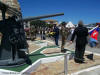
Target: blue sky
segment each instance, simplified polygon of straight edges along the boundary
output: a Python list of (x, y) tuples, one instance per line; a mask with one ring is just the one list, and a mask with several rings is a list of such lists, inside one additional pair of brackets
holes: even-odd
[(23, 14), (23, 17), (34, 16), (44, 15), (48, 14), (52, 14), (57, 13), (64, 12), (64, 16), (55, 17), (51, 18), (46, 18), (49, 19), (55, 19), (59, 21), (67, 21), (65, 22), (71, 21), (75, 24), (78, 24), (76, 23), (80, 20), (83, 20), (84, 23), (87, 24), (91, 23), (100, 22), (100, 0), (19, 0), (19, 2), (21, 6), (21, 10)]

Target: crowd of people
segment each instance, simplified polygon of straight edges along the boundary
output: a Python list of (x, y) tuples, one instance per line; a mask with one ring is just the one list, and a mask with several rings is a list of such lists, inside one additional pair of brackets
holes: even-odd
[[(79, 21), (78, 25), (75, 29), (74, 27), (70, 28), (66, 27), (66, 22), (62, 22), (61, 25), (57, 26), (56, 24), (52, 27), (41, 27), (37, 28), (37, 30), (36, 32), (34, 26), (32, 30), (34, 30), (31, 34), (31, 38), (33, 34), (33, 37), (34, 35), (36, 39), (36, 33), (40, 35), (41, 39), (42, 40), (46, 40), (47, 37), (52, 38), (53, 38), (56, 46), (59, 46), (59, 38), (60, 40), (59, 36), (61, 36), (61, 52), (64, 52), (62, 53), (66, 52), (65, 48), (64, 47), (67, 41), (67, 38), (69, 41), (69, 44), (71, 44), (75, 41), (73, 40), (76, 39), (75, 44), (76, 42), (75, 47), (75, 56), (74, 61), (77, 63), (83, 63), (84, 61), (84, 56), (86, 44), (89, 42), (89, 43), (91, 47), (95, 47), (96, 46), (98, 42), (97, 43), (98, 33), (97, 31), (99, 31), (100, 27), (100, 26), (96, 26), (98, 27), (97, 28), (95, 31), (91, 31), (89, 32), (88, 30), (84, 25), (82, 21)], [(87, 37), (89, 37), (90, 41), (87, 40)], [(69, 40), (68, 38), (69, 36), (70, 36)], [(98, 28), (99, 27), (99, 29)]]

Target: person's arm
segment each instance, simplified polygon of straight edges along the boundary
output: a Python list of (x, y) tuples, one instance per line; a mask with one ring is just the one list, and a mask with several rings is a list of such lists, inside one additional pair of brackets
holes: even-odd
[(89, 36), (89, 33), (87, 27), (86, 30), (87, 28), (86, 32), (86, 36)]
[(75, 37), (76, 33), (76, 29), (75, 29), (72, 35), (70, 42), (70, 45), (72, 43)]
[(75, 29), (72, 35), (71, 40), (72, 42), (74, 40), (76, 33), (76, 29)]
[(60, 33), (62, 36), (62, 30), (63, 28), (61, 26)]

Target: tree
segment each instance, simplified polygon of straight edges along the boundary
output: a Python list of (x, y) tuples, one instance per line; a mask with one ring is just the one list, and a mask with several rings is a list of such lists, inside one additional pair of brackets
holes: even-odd
[(45, 22), (41, 20), (34, 20), (36, 21), (32, 21), (31, 20), (30, 25), (33, 25), (37, 27), (45, 27), (46, 26), (46, 22)]
[(60, 24), (62, 25), (66, 25), (67, 23), (65, 21)]
[(46, 27), (51, 27), (49, 28), (53, 27), (53, 24), (47, 24), (46, 22)]

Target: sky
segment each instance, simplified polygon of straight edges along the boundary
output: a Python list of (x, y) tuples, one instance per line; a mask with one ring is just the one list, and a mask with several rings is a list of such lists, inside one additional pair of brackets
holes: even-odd
[(60, 21), (58, 22), (66, 21), (66, 22), (70, 21), (74, 24), (77, 24), (79, 20), (81, 20), (85, 23), (83, 24), (88, 24), (93, 23), (100, 22), (100, 0), (18, 0), (20, 4), (22, 13), (23, 15), (23, 17), (37, 16), (44, 15), (59, 13), (62, 13), (63, 11), (64, 15), (63, 16), (59, 16), (50, 18), (45, 18), (48, 19), (54, 19)]

